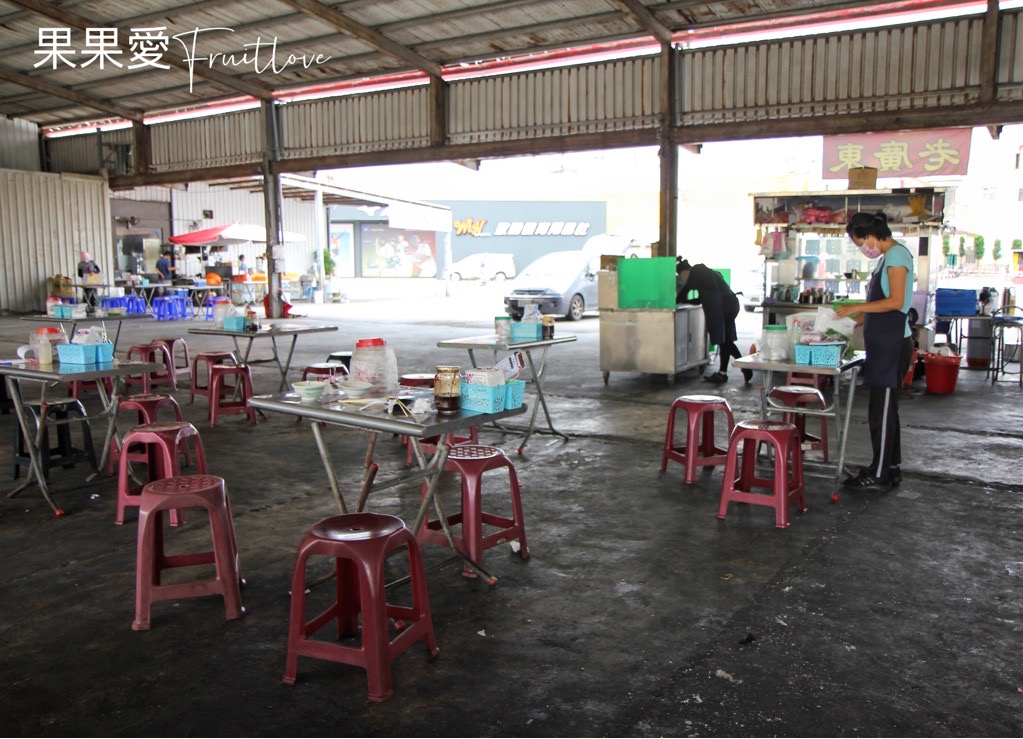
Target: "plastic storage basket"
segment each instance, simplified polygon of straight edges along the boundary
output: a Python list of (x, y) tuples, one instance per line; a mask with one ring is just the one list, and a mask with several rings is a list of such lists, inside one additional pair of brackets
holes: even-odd
[(803, 365), (811, 365), (812, 361), (812, 350), (810, 344), (796, 344), (794, 348), (794, 356), (796, 364)]
[(503, 386), (505, 391), (504, 409), (515, 409), (521, 407), (523, 401), (525, 382), (521, 380), (511, 380)]
[(96, 345), (97, 353), (96, 361), (102, 363), (108, 363), (113, 361), (114, 351), (114, 347), (113, 343), (105, 342)]
[(833, 367), (838, 365), (845, 345), (840, 342), (832, 342), (830, 343), (821, 343), (809, 345), (811, 349), (811, 365)]
[(503, 411), (505, 404), (506, 386), (491, 387), (466, 383), (461, 384), (461, 407), (465, 410), (493, 413)]
[(97, 362), (97, 345), (75, 344), (57, 344), (58, 357), (61, 364), (92, 364)]
[(223, 320), (223, 329), (231, 331), (245, 331), (245, 318), (238, 316), (225, 316)]

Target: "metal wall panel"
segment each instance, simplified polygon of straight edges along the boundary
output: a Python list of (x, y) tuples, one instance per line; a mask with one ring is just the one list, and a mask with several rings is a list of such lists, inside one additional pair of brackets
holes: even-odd
[(121, 143), (133, 144), (133, 131), (129, 129), (119, 129), (111, 131), (104, 131), (100, 134), (94, 133), (76, 136), (68, 136), (45, 139), (50, 171), (89, 174), (98, 174), (101, 168), (113, 166), (113, 154), (107, 149), (99, 150), (98, 143), (101, 139), (104, 144)]
[(351, 154), (386, 149), (421, 147), (429, 144), (429, 89), (426, 85), (387, 91), (300, 102), (283, 106), (280, 111), (284, 146), (281, 158), (292, 158), (331, 154)]
[(661, 77), (660, 58), (653, 56), (451, 82), (449, 98), (449, 139), (454, 144), (524, 139), (539, 136), (558, 136), (656, 127), (659, 121), (660, 99), (658, 92)]
[(0, 168), (6, 168), (33, 171), (41, 171), (39, 151), (40, 132), (36, 124), (20, 119), (9, 119), (0, 115)]
[(151, 125), (152, 166), (155, 171), (164, 171), (255, 162), (261, 161), (263, 145), (263, 126), (261, 109), (256, 109), (207, 117), (155, 124)]
[[(976, 102), (979, 90), (984, 17), (975, 16), (928, 23), (745, 44), (738, 46), (684, 51), (678, 58), (679, 125), (686, 125), (774, 120), (842, 114), (865, 114), (876, 111), (933, 109)], [(1001, 39), (1004, 45), (998, 72), (1000, 100), (1022, 100), (1023, 58), (1019, 11), (1002, 13)]]
[(4, 268), (0, 273), (0, 309), (22, 313), (45, 309), (49, 277), (57, 273), (77, 279), (76, 272), (80, 250), (88, 250), (101, 268), (103, 274), (111, 275), (113, 268), (112, 239), (108, 189), (104, 178), (68, 174), (61, 175), (0, 169), (0, 247)]

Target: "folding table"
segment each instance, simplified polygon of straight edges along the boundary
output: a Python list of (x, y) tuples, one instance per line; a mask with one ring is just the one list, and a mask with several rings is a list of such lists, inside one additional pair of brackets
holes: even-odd
[(70, 326), (70, 332), (65, 328), (69, 341), (74, 335), (77, 324), (99, 324), (116, 323), (117, 328), (112, 342), (116, 351), (122, 324), (125, 321), (153, 319), (152, 315), (148, 313), (142, 314), (125, 314), (114, 316), (97, 317), (93, 316), (81, 318), (59, 318), (51, 316), (24, 316), (21, 320), (54, 324), (59, 324), (63, 327)]
[[(865, 360), (865, 352), (857, 351), (851, 359), (841, 360), (836, 366), (818, 366), (799, 364), (792, 361), (766, 360), (758, 353), (742, 357), (733, 361), (733, 365), (740, 369), (761, 370), (764, 374), (764, 381), (760, 389), (761, 418), (766, 419), (771, 415), (780, 415), (784, 413), (793, 413), (834, 419), (838, 434), (838, 458), (834, 473), (833, 495), (838, 491), (844, 470), (846, 444), (858, 372)], [(822, 409), (799, 408), (780, 405), (767, 396), (773, 385), (773, 372), (807, 374), (827, 376), (834, 378), (834, 390), (831, 402)], [(844, 410), (842, 409), (841, 386), (843, 378), (847, 378), (848, 390)]]
[[(551, 346), (576, 341), (577, 337), (573, 335), (564, 335), (549, 339), (542, 339), (514, 342), (504, 342), (495, 335), (478, 336), (441, 341), (436, 345), (440, 348), (461, 349), (467, 350), (472, 368), (478, 367), (475, 351), (480, 350), (490, 351), (492, 356), (489, 366), (493, 366), (497, 361), (498, 352), (523, 352), (530, 371), (530, 377), (524, 379), (535, 387), (538, 403), (534, 405), (528, 426), (523, 429), (502, 426), (505, 430), (525, 430), (525, 435), (517, 451), (521, 454), (535, 429), (538, 409), (542, 407), (549, 431), (567, 441), (570, 437), (554, 428), (543, 390), (543, 380), (546, 368), (547, 353)], [(533, 350), (540, 350), (539, 359), (534, 361)]]
[[(450, 450), (446, 443), (438, 443), (434, 453), (428, 460), (420, 445), (420, 439), (438, 436), (445, 439), (465, 429), (524, 413), (526, 406), (494, 413), (487, 413), (464, 410), (450, 414), (430, 413), (418, 416), (406, 416), (389, 413), (382, 407), (377, 411), (360, 403), (350, 404), (338, 399), (325, 402), (301, 402), (293, 392), (276, 395), (261, 395), (250, 398), (249, 405), (261, 411), (282, 413), (312, 420), (311, 427), (335, 499), (342, 514), (349, 512), (338, 483), (337, 474), (323, 434), (323, 424), (369, 432), (368, 446), (363, 468), (363, 479), (355, 512), (361, 512), (371, 491), (385, 489), (420, 479), (428, 480), (427, 492), (421, 502), (411, 531), (418, 532), (424, 521), (430, 506), (433, 505), (452, 550), (460, 560), (492, 585), (497, 581), (478, 564), (466, 558), (456, 547), (436, 492), (439, 477), (444, 468)], [(373, 460), (377, 433), (390, 433), (407, 436), (413, 447), (419, 470), (376, 482), (378, 466)]]
[[(188, 334), (230, 337), (234, 343), (236, 355), (241, 357), (241, 364), (252, 364), (272, 361), (276, 363), (281, 375), (279, 390), (283, 391), (288, 388), (287, 375), (299, 335), (316, 333), (337, 331), (338, 327), (334, 325), (307, 325), (288, 323), (269, 324), (265, 322), (257, 332), (238, 331), (214, 328), (197, 328), (189, 329)], [(254, 341), (258, 339), (271, 339), (273, 355), (270, 359), (250, 360), (249, 357)], [(277, 342), (278, 337), (291, 336), (291, 342), (285, 363), (281, 364)], [(248, 341), (244, 353), (240, 349), (239, 340)]]
[[(121, 380), (125, 375), (156, 371), (162, 368), (163, 364), (134, 361), (115, 361), (111, 363), (79, 365), (55, 364), (49, 367), (41, 367), (33, 360), (0, 362), (0, 375), (5, 378), (7, 389), (28, 447), (31, 468), (25, 481), (6, 497), (13, 497), (33, 485), (37, 486), (57, 516), (64, 515), (52, 498), (41, 465), (41, 445), (45, 443), (48, 405), (46, 399), (48, 390), (60, 384), (75, 381), (95, 381), (102, 405), (102, 412), (87, 416), (89, 421), (106, 418), (108, 422), (98, 466), (86, 480), (91, 481), (106, 467), (111, 439), (114, 433), (119, 397), (116, 385), (113, 393), (107, 393), (103, 380), (110, 378)], [(24, 410), (24, 397), (22, 384), (26, 381), (33, 381), (39, 386), (40, 414), (38, 428), (31, 424)], [(50, 420), (49, 426), (78, 422), (78, 419)]]

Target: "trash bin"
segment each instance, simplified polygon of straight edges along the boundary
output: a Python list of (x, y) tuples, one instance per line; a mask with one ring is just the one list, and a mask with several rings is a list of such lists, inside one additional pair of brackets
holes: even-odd
[(926, 354), (924, 358), (926, 387), (928, 392), (936, 394), (949, 394), (954, 392), (957, 382), (961, 359), (959, 355), (947, 356), (932, 354)]

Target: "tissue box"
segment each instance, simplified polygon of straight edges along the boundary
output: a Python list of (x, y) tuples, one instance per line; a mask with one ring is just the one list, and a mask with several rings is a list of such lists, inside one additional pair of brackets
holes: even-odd
[(241, 316), (225, 316), (223, 320), (223, 329), (231, 331), (245, 331), (245, 318)]
[(540, 323), (529, 323), (517, 322), (512, 324), (511, 331), (511, 343), (519, 342), (540, 340), (542, 333), (542, 327)]
[(506, 391), (504, 385), (493, 387), (462, 383), (461, 388), (461, 408), (465, 410), (493, 413), (503, 411)]
[(75, 344), (56, 344), (59, 360), (61, 364), (94, 364), (97, 360), (97, 345)]
[(521, 380), (511, 380), (504, 386), (505, 392), (505, 397), (504, 408), (507, 410), (515, 409), (521, 407), (523, 401), (525, 382)]
[(504, 373), (500, 369), (487, 368), (467, 370), (465, 374), (465, 382), (471, 384), (475, 384), (493, 387), (504, 385), (505, 381)]

